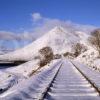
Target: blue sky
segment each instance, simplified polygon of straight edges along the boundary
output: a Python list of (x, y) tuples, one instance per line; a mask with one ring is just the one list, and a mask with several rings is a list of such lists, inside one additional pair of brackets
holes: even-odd
[(41, 14), (43, 16), (47, 18), (65, 20), (71, 20), (73, 22), (81, 24), (88, 24), (98, 26), (100, 26), (100, 0), (0, 0), (0, 30), (10, 31), (17, 32), (21, 31), (25, 29), (26, 30), (32, 27), (33, 27), (32, 17), (31, 14), (37, 12)]

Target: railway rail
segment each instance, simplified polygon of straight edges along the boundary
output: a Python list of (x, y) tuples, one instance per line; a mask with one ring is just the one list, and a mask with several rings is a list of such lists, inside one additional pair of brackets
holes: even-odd
[(62, 67), (60, 69), (57, 73), (56, 76), (51, 83), (49, 87), (41, 99), (42, 100), (100, 100), (100, 92), (99, 87), (94, 84), (94, 82), (90, 79), (89, 79), (88, 75), (87, 75), (82, 71), (81, 70), (83, 69), (78, 68), (77, 65), (76, 66), (73, 62), (67, 61), (65, 60), (63, 63)]

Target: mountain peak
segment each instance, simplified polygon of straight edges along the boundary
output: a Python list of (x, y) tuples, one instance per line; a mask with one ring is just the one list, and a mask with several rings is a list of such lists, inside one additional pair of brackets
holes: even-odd
[(63, 32), (65, 32), (65, 29), (61, 26), (57, 26), (55, 27), (50, 31), (58, 33)]

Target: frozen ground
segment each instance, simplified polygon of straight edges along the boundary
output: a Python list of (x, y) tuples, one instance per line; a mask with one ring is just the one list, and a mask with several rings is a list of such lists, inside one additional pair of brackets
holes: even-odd
[(0, 93), (4, 92), (10, 88), (14, 85), (18, 84), (20, 81), (25, 80), (29, 77), (29, 75), (32, 71), (37, 69), (38, 67), (37, 62), (33, 61), (30, 61), (26, 63), (21, 65), (8, 68), (0, 69)]
[(98, 52), (94, 49), (92, 48), (83, 53), (79, 56), (76, 58), (74, 59), (77, 61), (85, 64), (92, 69), (100, 72), (100, 58), (98, 58)]
[[(59, 66), (57, 67), (56, 65), (60, 64), (61, 61), (60, 60), (56, 60), (52, 61), (49, 65), (44, 66), (44, 68), (42, 68), (38, 71), (40, 72), (36, 74), (31, 77), (29, 77), (29, 78), (25, 80), (21, 80), (20, 82), (15, 85), (12, 86), (14, 87), (11, 87), (6, 91), (0, 95), (0, 98), (3, 100), (2, 98), (7, 96), (8, 98), (10, 94), (10, 97), (15, 97), (16, 99), (16, 96), (17, 98), (16, 93), (20, 94), (18, 96), (21, 95), (21, 91), (23, 91), (24, 94), (25, 91), (30, 93), (33, 92), (29, 89), (32, 88), (34, 89), (38, 88), (38, 85), (40, 81), (39, 82), (39, 78), (40, 80), (44, 78), (41, 78), (44, 76), (49, 78), (50, 80), (48, 81), (51, 81), (55, 73)], [(6, 83), (10, 82), (12, 83), (6, 84), (8, 85), (3, 85), (3, 83), (1, 87), (5, 87), (4, 88), (12, 84), (13, 84), (13, 80), (12, 82), (10, 80), (10, 78), (7, 80), (6, 78), (6, 82), (4, 83)], [(46, 86), (50, 84), (47, 83), (46, 85), (46, 82), (43, 89), (42, 87), (42, 91), (45, 91), (45, 88), (48, 87)], [(15, 100), (13, 99), (8, 99), (11, 100)], [(40, 95), (38, 94), (37, 94), (38, 96)], [(54, 71), (51, 71), (52, 70)]]

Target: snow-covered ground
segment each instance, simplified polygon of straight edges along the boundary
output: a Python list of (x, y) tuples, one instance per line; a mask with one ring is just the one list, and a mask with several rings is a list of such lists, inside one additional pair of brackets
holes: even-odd
[[(39, 69), (39, 73), (36, 74), (31, 77), (27, 78), (25, 81), (24, 77), (20, 82), (16, 80), (18, 80), (18, 75), (17, 77), (18, 73), (16, 76), (13, 71), (14, 78), (13, 76), (9, 76), (12, 78), (8, 78), (8, 81), (7, 78), (5, 78), (6, 80), (4, 84), (1, 84), (1, 88), (6, 90), (2, 92), (5, 92), (0, 95), (1, 100), (3, 96), (4, 97), (8, 96), (8, 98), (10, 93), (10, 96), (16, 95), (15, 94), (19, 91), (23, 90), (24, 91), (28, 91), (26, 92), (30, 91), (29, 87), (32, 86), (36, 88), (35, 86), (39, 84), (39, 81), (38, 83), (39, 80), (36, 80), (40, 77), (41, 79), (45, 74), (45, 76), (50, 78), (51, 80), (49, 81), (51, 81), (55, 73), (54, 72), (59, 69), (57, 67), (61, 66), (60, 65), (56, 67), (56, 65), (60, 64), (61, 62), (61, 60), (53, 60), (50, 64), (43, 67), (44, 68)], [(9, 73), (8, 75), (6, 74), (7, 75), (2, 77), (2, 78), (6, 77), (8, 77)], [(44, 92), (46, 87), (46, 85), (45, 87), (46, 83), (44, 86)], [(15, 80), (17, 83), (15, 85)], [(48, 75), (46, 74), (44, 73), (48, 73)], [(26, 66), (29, 67), (31, 66)], [(3, 79), (0, 80), (2, 81)], [(12, 94), (13, 92), (13, 95), (11, 95)], [(52, 70), (54, 71), (51, 71)], [(47, 84), (48, 86), (48, 83)]]
[(98, 54), (99, 55), (97, 51), (93, 48), (90, 48), (90, 49), (80, 55), (76, 58), (75, 59), (75, 60), (85, 64), (89, 66), (87, 67), (91, 67), (93, 70), (100, 71), (100, 58), (98, 58)]
[(8, 67), (10, 68), (4, 68), (0, 69), (0, 93), (4, 92), (13, 86), (19, 83), (23, 80), (25, 80), (29, 78), (30, 73), (33, 73), (31, 72), (37, 70), (38, 67), (39, 69), (38, 62), (37, 60), (33, 60), (28, 62), (27, 62), (18, 66)]

